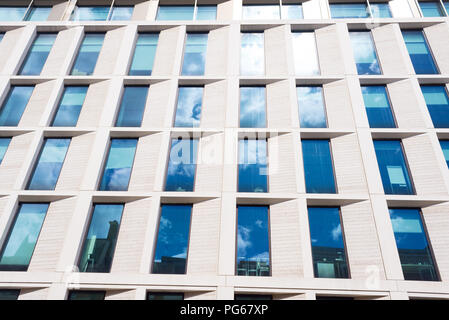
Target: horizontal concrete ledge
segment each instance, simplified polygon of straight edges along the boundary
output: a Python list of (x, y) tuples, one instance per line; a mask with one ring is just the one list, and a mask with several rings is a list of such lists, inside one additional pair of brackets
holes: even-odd
[[(388, 291), (378, 292), (380, 291), (365, 291), (345, 290), (343, 293), (348, 296), (372, 297), (374, 298), (385, 297), (389, 295)], [(235, 293), (264, 293), (268, 290), (262, 288), (240, 287), (234, 287)], [(307, 292), (307, 290), (289, 289), (275, 289), (274, 293), (279, 294), (303, 294)], [(330, 295), (336, 295), (341, 296), (343, 291), (331, 290), (314, 290), (315, 294)]]
[(96, 132), (96, 130), (82, 129), (67, 128), (55, 127), (46, 127), (46, 128), (43, 132), (43, 136), (46, 137), (73, 137), (80, 136), (86, 134), (93, 133), (91, 132)]
[(76, 194), (54, 194), (54, 192), (50, 191), (40, 191), (24, 190), (18, 196), (18, 201), (21, 202), (50, 202), (76, 197)]
[(170, 137), (173, 139), (180, 138), (198, 138), (210, 136), (216, 134), (224, 132), (221, 130), (212, 129), (194, 128), (171, 128), (170, 131)]
[(338, 77), (320, 76), (316, 75), (318, 76), (296, 76), (295, 81), (296, 85), (300, 86), (301, 85), (308, 85), (306, 86), (315, 85), (320, 85), (327, 84), (345, 79), (344, 77)]
[(427, 133), (424, 131), (406, 130), (400, 129), (396, 129), (392, 128), (394, 129), (371, 129), (371, 134), (373, 139), (403, 139), (419, 135)]
[(435, 75), (416, 75), (416, 77), (418, 81), (419, 84), (438, 84), (449, 83), (449, 76), (447, 75), (442, 74), (439, 74)]
[(137, 128), (123, 127), (121, 128), (111, 128), (110, 133), (110, 137), (113, 138), (138, 138), (155, 134), (159, 133), (162, 131), (154, 130), (147, 130), (143, 128)]
[(239, 205), (272, 205), (281, 203), (296, 199), (297, 198), (289, 197), (273, 197), (271, 193), (269, 197), (259, 197), (256, 195), (239, 194), (236, 198), (236, 204)]
[(215, 196), (198, 196), (184, 192), (176, 192), (176, 194), (170, 194), (164, 193), (160, 198), (161, 205), (162, 204), (195, 204), (203, 202), (220, 198), (220, 196), (219, 195)]
[(239, 77), (239, 85), (242, 86), (266, 85), (272, 84), (278, 82), (283, 81), (287, 79), (286, 77), (266, 77), (263, 75), (259, 76), (243, 76)]
[(205, 85), (214, 83), (226, 80), (225, 78), (213, 78), (202, 76), (188, 76), (190, 77), (184, 76), (180, 76), (178, 79), (178, 85), (185, 85), (183, 86), (192, 85)]
[(328, 139), (335, 138), (355, 133), (355, 131), (340, 130), (336, 130), (331, 128), (324, 128), (319, 129), (299, 129), (300, 135), (301, 138), (306, 139)]
[(252, 139), (262, 139), (274, 137), (284, 135), (290, 133), (289, 131), (285, 131), (285, 130), (281, 131), (270, 129), (263, 129), (255, 128), (257, 129), (245, 128), (240, 128), (238, 131), (238, 139), (246, 139), (244, 138)]
[(310, 206), (343, 206), (357, 203), (367, 201), (368, 197), (363, 195), (357, 196), (355, 196), (345, 197), (345, 195), (338, 195), (338, 197), (335, 197), (335, 195), (326, 194), (324, 198), (312, 197), (309, 193), (307, 196), (307, 205)]
[(26, 130), (28, 129), (23, 129), (15, 127), (0, 127), (0, 137), (11, 137), (18, 136), (20, 135), (29, 133), (34, 131), (34, 129)]
[(372, 76), (362, 75), (358, 75), (358, 80), (359, 78), (360, 85), (384, 85), (408, 79), (410, 79), (402, 76), (386, 76), (382, 75)]
[(422, 196), (409, 196), (387, 195), (386, 198), (387, 204), (389, 208), (398, 207), (423, 208), (444, 203), (449, 202), (449, 196), (446, 197), (436, 198), (433, 197), (429, 199), (429, 198)]

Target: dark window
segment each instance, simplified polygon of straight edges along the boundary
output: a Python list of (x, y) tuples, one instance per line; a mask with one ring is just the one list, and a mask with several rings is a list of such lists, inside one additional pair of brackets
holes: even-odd
[(334, 177), (334, 173), (329, 140), (302, 140), (302, 147), (304, 167), (306, 187), (306, 193), (336, 193), (336, 187)]
[(119, 114), (117, 118), (116, 125), (118, 127), (140, 127), (142, 122), (144, 112), (147, 100), (148, 91), (148, 87), (138, 86), (125, 86), (122, 98), (121, 103)]
[(270, 295), (252, 294), (235, 294), (234, 296), (234, 300), (273, 300), (273, 297)]
[(104, 300), (106, 292), (104, 291), (91, 291), (74, 290), (70, 291), (68, 296), (68, 300)]
[(20, 293), (20, 290), (18, 289), (0, 289), (0, 300), (17, 300)]
[(184, 300), (184, 293), (164, 292), (148, 292), (147, 295), (147, 300)]

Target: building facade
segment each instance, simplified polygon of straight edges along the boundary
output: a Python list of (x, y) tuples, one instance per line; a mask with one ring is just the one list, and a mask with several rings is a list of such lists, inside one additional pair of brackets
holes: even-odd
[(449, 2), (405, 0), (380, 1), (288, 0), (139, 0), (1, 1), (0, 13), (0, 298), (5, 299), (299, 299), (449, 299)]

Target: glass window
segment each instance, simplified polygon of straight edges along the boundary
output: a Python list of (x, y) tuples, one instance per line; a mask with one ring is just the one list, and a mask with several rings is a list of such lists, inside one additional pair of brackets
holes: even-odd
[(245, 139), (243, 140), (239, 140), (239, 151), (238, 174), (238, 192), (267, 192), (268, 188), (267, 147), (267, 140), (252, 140)]
[(79, 265), (80, 272), (101, 272), (105, 273), (109, 272), (111, 267), (122, 216), (124, 205), (122, 204), (95, 204), (93, 207), (93, 211), (87, 235), (84, 242)]
[(197, 6), (197, 11), (196, 20), (216, 20), (217, 12), (217, 6), (215, 5), (205, 5), (201, 6)]
[(0, 43), (4, 37), (5, 34), (4, 33), (0, 33)]
[(244, 20), (255, 19), (261, 20), (270, 19), (280, 19), (280, 6), (276, 4), (275, 5), (267, 4), (259, 5), (243, 5), (242, 19)]
[(0, 126), (17, 126), (22, 116), (28, 102), (34, 89), (34, 86), (11, 86), (8, 95), (4, 101), (2, 107), (0, 111)]
[(447, 13), (449, 14), (449, 2), (445, 1), (444, 3), (443, 1), (443, 4), (445, 8)]
[(388, 3), (370, 3), (370, 6), (373, 19), (374, 18), (391, 18), (392, 16), (390, 8)]
[(127, 191), (132, 169), (138, 139), (111, 139), (109, 153), (104, 170), (103, 176), (99, 190), (106, 191)]
[(266, 127), (266, 87), (240, 87), (240, 128), (262, 128)]
[(192, 205), (162, 205), (161, 208), (158, 234), (154, 258), (152, 270), (153, 274), (186, 274), (186, 264), (188, 248)]
[(198, 146), (198, 139), (180, 139), (172, 139), (166, 178), (165, 191), (193, 191), (194, 188), (196, 165), (196, 161)]
[(72, 127), (76, 126), (86, 95), (89, 86), (66, 86), (60, 101), (55, 117), (53, 121), (52, 126), (57, 127)]
[(270, 247), (269, 224), (269, 206), (245, 206), (239, 205), (237, 208), (237, 253), (236, 274), (240, 276), (270, 276)]
[(445, 16), (445, 14), (440, 2), (420, 1), (419, 0), (419, 4), (423, 17), (440, 17)]
[(144, 112), (146, 104), (148, 92), (148, 86), (125, 86), (121, 102), (120, 111), (116, 123), (116, 127), (140, 127), (142, 122)]
[(135, 49), (134, 54), (133, 60), (130, 68), (129, 75), (144, 76), (148, 76), (152, 74), (155, 56), (158, 42), (159, 34), (139, 34)]
[(147, 300), (184, 300), (184, 293), (164, 292), (148, 292), (147, 295)]
[(85, 290), (87, 291), (79, 290), (71, 290), (73, 291), (69, 291), (68, 300), (104, 300), (106, 292), (104, 291), (91, 291)]
[(449, 128), (449, 101), (447, 93), (445, 86), (432, 85), (434, 86), (420, 86), (429, 112), (432, 119), (433, 124), (435, 128)]
[(264, 33), (243, 33), (241, 36), (241, 50), (240, 71), (241, 75), (249, 76), (254, 75), (264, 75), (265, 71), (264, 44)]
[(32, 6), (29, 10), (26, 17), (25, 18), (26, 21), (46, 21), (52, 9), (52, 7), (48, 6), (44, 7), (42, 6), (36, 7)]
[(285, 19), (303, 19), (303, 9), (301, 4), (283, 4), (282, 7), (282, 18)]
[(341, 221), (340, 214), (340, 208), (336, 207), (309, 207), (308, 212), (313, 262), (314, 272), (315, 278), (349, 278), (349, 274)]
[(374, 145), (385, 194), (414, 194), (414, 192), (402, 148), (400, 140), (374, 140)]
[(292, 32), (293, 48), (294, 59), (295, 69), (295, 74), (304, 76), (319, 75), (320, 73), (316, 43), (315, 36), (314, 32)]
[(174, 127), (199, 127), (201, 118), (202, 101), (203, 93), (203, 87), (179, 87), (178, 92), (178, 96), (177, 107)]
[(304, 166), (306, 187), (306, 193), (336, 193), (336, 186), (334, 176), (333, 166), (329, 140), (302, 140), (302, 149)]
[(423, 223), (420, 211), (419, 209), (390, 209), (389, 211), (400, 259), (405, 280), (439, 281), (439, 278), (433, 258), (432, 252)]
[(437, 74), (438, 71), (429, 48), (426, 41), (422, 31), (402, 31), (403, 37), (414, 68), (416, 74)]
[(273, 297), (270, 295), (252, 294), (235, 294), (234, 296), (234, 300), (273, 300)]
[(110, 17), (109, 20), (119, 20), (124, 21), (131, 20), (133, 14), (134, 6), (115, 6), (112, 8), (112, 12)]
[(184, 55), (182, 71), (182, 75), (204, 75), (207, 44), (208, 38), (208, 34), (198, 34), (188, 33), (186, 37), (184, 52)]
[(369, 18), (369, 11), (367, 5), (364, 3), (329, 3), (332, 18)]
[(381, 72), (378, 61), (375, 47), (371, 36), (371, 32), (368, 31), (364, 32), (349, 32), (351, 42), (355, 61), (356, 63), (357, 71), (359, 75), (370, 74), (381, 74)]
[(323, 94), (323, 87), (313, 86), (315, 87), (297, 87), (297, 97), (299, 112), (300, 123), (300, 127), (305, 128), (327, 128), (327, 122)]
[(70, 144), (71, 138), (66, 139), (48, 138), (45, 140), (31, 178), (27, 190), (54, 190), (62, 168), (66, 154)]
[(76, 6), (73, 12), (72, 13), (70, 20), (73, 21), (103, 21), (107, 20), (108, 14), (109, 14), (110, 6)]
[(75, 62), (71, 72), (72, 75), (91, 75), (94, 71), (100, 51), (102, 47), (105, 34), (100, 34), (92, 33), (90, 34), (86, 34), (79, 50), (78, 55)]
[(4, 157), (11, 140), (11, 138), (0, 138), (0, 165), (2, 162)]
[(38, 34), (32, 45), (19, 73), (21, 75), (40, 75), (57, 35), (55, 34)]
[(385, 86), (361, 86), (361, 89), (368, 118), (369, 122), (371, 128), (395, 128), (396, 126), (393, 115), (391, 109), (387, 92)]
[(193, 20), (194, 10), (194, 6), (159, 6), (157, 14), (156, 20)]
[(0, 21), (22, 21), (26, 13), (27, 9), (27, 7), (6, 6), (0, 6)]
[(316, 300), (340, 300), (338, 301), (345, 300), (355, 300), (354, 297), (346, 296), (327, 296), (319, 295), (321, 296), (316, 296)]
[(449, 140), (440, 140), (440, 144), (446, 161), (448, 167), (449, 169)]
[(0, 289), (0, 300), (17, 300), (20, 293), (20, 290), (18, 289)]
[(26, 271), (32, 256), (49, 204), (43, 203), (19, 203), (19, 209), (2, 249), (0, 256), (0, 271)]

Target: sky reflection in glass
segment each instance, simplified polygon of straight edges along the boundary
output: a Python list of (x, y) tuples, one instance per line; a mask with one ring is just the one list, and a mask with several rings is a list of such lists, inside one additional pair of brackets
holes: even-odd
[(266, 127), (266, 87), (240, 87), (240, 128), (262, 128)]
[(194, 189), (195, 176), (198, 145), (198, 139), (172, 139), (171, 148), (170, 152), (166, 178), (165, 191), (193, 191)]
[(367, 5), (364, 3), (346, 3), (344, 4), (332, 3), (329, 4), (331, 12), (331, 17), (334, 18), (369, 18), (369, 11)]
[(165, 6), (159, 5), (156, 20), (193, 20), (194, 12), (194, 6)]
[(436, 2), (418, 1), (423, 17), (441, 17), (445, 16), (445, 14), (441, 5), (439, 2)]
[(109, 13), (110, 7), (111, 6), (76, 6), (73, 12), (72, 13), (70, 20), (73, 21), (106, 21)]
[(267, 192), (268, 188), (267, 145), (267, 140), (243, 139), (245, 140), (239, 140), (239, 150), (238, 173), (238, 192)]
[(425, 99), (426, 104), (429, 112), (432, 119), (433, 124), (435, 128), (449, 128), (449, 100), (445, 86), (435, 85), (431, 86), (421, 86), (421, 90)]
[(116, 125), (118, 127), (140, 127), (142, 122), (144, 112), (147, 100), (148, 90), (148, 86), (125, 86), (122, 98), (119, 114), (117, 118)]
[(367, 114), (369, 122), (371, 128), (395, 128), (396, 126), (391, 109), (387, 93), (385, 86), (361, 86), (362, 93)]
[(21, 75), (40, 75), (56, 38), (57, 34), (38, 34), (32, 45), (19, 73)]
[(244, 20), (248, 20), (255, 19), (259, 20), (272, 19), (280, 19), (280, 6), (278, 5), (270, 5), (266, 4), (268, 5), (243, 5), (242, 18)]
[(202, 101), (203, 93), (203, 87), (179, 87), (178, 92), (178, 96), (177, 107), (174, 127), (199, 127), (201, 118)]
[(323, 98), (323, 91), (322, 87), (297, 87), (297, 96), (299, 112), (300, 122), (300, 127), (305, 128), (326, 128), (327, 124), (325, 108)]
[(416, 74), (438, 74), (438, 71), (427, 43), (422, 31), (407, 31), (403, 30), (402, 33), (408, 52), (414, 68)]
[(186, 38), (184, 52), (184, 57), (182, 71), (182, 75), (204, 75), (205, 67), (206, 52), (207, 48), (208, 34), (198, 34), (188, 33)]
[(294, 32), (292, 33), (295, 73), (297, 75), (309, 76), (314, 75), (319, 75), (320, 71), (315, 36), (315, 32)]
[(240, 71), (241, 75), (247, 76), (256, 75), (264, 75), (265, 71), (264, 44), (264, 33), (242, 33), (241, 36), (241, 50)]
[(3, 159), (11, 141), (11, 138), (0, 138), (0, 164), (2, 163)]
[(134, 6), (115, 6), (112, 8), (112, 12), (110, 17), (109, 20), (118, 21), (116, 20), (122, 21), (126, 21), (131, 20), (133, 14)]
[(336, 187), (334, 178), (334, 174), (329, 140), (302, 140), (302, 149), (303, 157), (306, 188), (306, 193), (336, 193)]
[(448, 167), (449, 169), (449, 140), (440, 140), (440, 145), (442, 149), (444, 156), (445, 159)]
[(78, 55), (75, 62), (70, 75), (91, 75), (94, 71), (97, 61), (100, 52), (103, 44), (105, 34), (98, 34), (92, 33), (90, 34), (86, 34), (79, 50)]
[(21, 118), (30, 98), (32, 93), (34, 89), (34, 86), (12, 86), (9, 91), (8, 95), (3, 103), (3, 105), (0, 111), (0, 126), (17, 126)]
[(355, 61), (357, 69), (358, 75), (370, 74), (372, 75), (381, 74), (375, 47), (371, 36), (371, 32), (367, 31), (361, 32), (349, 32), (351, 42)]
[(134, 54), (133, 60), (130, 68), (129, 75), (144, 76), (148, 76), (152, 74), (153, 67), (155, 58), (159, 34), (139, 34), (135, 49)]
[(64, 88), (64, 92), (60, 101), (58, 109), (53, 122), (52, 126), (57, 127), (72, 127), (76, 126), (86, 95), (89, 86), (67, 86)]

